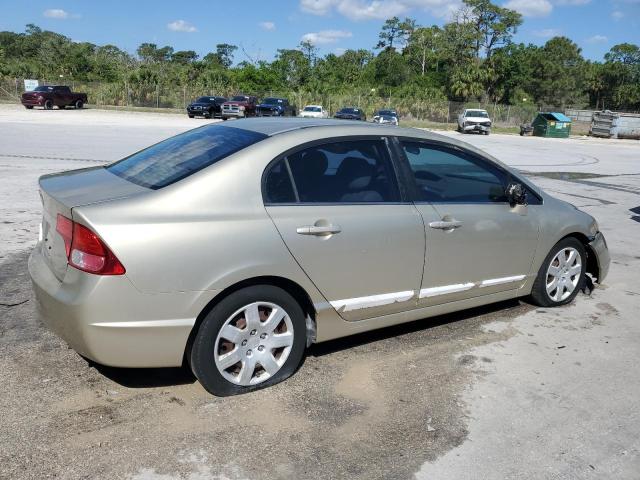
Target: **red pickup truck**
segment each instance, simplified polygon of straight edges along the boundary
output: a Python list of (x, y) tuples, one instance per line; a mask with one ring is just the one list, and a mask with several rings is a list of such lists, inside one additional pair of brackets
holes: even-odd
[(256, 114), (256, 109), (257, 99), (255, 96), (241, 95), (236, 95), (226, 102), (222, 104), (221, 113), (223, 120), (227, 120), (229, 118), (241, 118), (255, 116)]
[(38, 86), (32, 91), (22, 93), (21, 102), (27, 109), (31, 109), (35, 106), (41, 106), (49, 110), (56, 106), (60, 109), (64, 109), (68, 106), (73, 106), (77, 109), (81, 109), (87, 101), (87, 97), (86, 93), (78, 93), (72, 92), (68, 86)]

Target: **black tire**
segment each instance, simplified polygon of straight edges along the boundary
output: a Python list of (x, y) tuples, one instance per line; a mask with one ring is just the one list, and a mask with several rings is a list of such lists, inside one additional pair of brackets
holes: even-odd
[(44, 108), (47, 110), (52, 110), (54, 105), (54, 103), (51, 99), (47, 99), (44, 104)]
[[(190, 354), (190, 365), (195, 376), (209, 393), (219, 396), (227, 396), (241, 394), (267, 387), (283, 381), (293, 374), (301, 363), (306, 345), (306, 324), (303, 310), (296, 300), (283, 289), (270, 285), (258, 285), (244, 288), (233, 293), (221, 300), (206, 316), (200, 325), (194, 339)], [(269, 302), (281, 306), (287, 313), (293, 326), (293, 343), (288, 357), (280, 369), (272, 376), (259, 384), (244, 386), (233, 383), (222, 376), (214, 361), (216, 340), (219, 332), (229, 317), (241, 308), (255, 302)]]
[(84, 106), (84, 104), (82, 100), (77, 100), (74, 105), (76, 109), (82, 109)]
[(31, 105), (25, 105), (25, 108), (28, 109), (33, 109), (33, 106)]
[[(551, 250), (544, 260), (537, 275), (532, 288), (531, 299), (533, 304), (543, 307), (552, 307), (564, 305), (572, 302), (579, 292), (585, 286), (585, 276), (587, 260), (587, 255), (585, 247), (579, 240), (574, 237), (567, 237), (556, 244)], [(551, 298), (546, 288), (547, 284), (547, 272), (552, 261), (559, 252), (566, 248), (574, 248), (579, 254), (581, 258), (581, 270), (577, 285), (573, 291), (567, 298), (557, 301)]]

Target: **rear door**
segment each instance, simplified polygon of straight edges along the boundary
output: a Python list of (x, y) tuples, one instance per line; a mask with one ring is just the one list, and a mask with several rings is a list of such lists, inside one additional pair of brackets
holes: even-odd
[[(509, 173), (494, 164), (471, 153), (458, 148), (411, 139), (402, 139), (400, 149), (407, 161), (410, 173), (415, 183), (416, 206), (424, 219), (426, 238), (425, 266), (418, 306), (428, 306), (520, 288), (530, 272), (539, 237), (539, 223), (535, 208), (520, 205), (511, 207), (504, 192), (511, 179)], [(538, 200), (532, 195), (529, 200), (533, 205)]]
[(271, 164), (264, 176), (264, 198), (267, 211), (291, 253), (320, 291), (342, 317), (348, 320), (359, 320), (415, 308), (417, 291), (421, 281), (424, 257), (424, 229), (421, 217), (413, 205), (402, 197), (385, 138), (343, 138), (302, 147)]

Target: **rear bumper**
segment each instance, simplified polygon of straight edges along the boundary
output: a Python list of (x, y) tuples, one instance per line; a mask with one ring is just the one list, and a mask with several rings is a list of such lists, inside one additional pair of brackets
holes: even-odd
[(204, 307), (197, 292), (185, 292), (161, 294), (145, 294), (137, 290), (125, 276), (95, 276), (69, 267), (63, 281), (58, 280), (47, 265), (38, 244), (30, 256), (28, 266), (37, 303), (38, 314), (45, 324), (80, 354), (101, 364), (117, 367), (172, 367), (181, 365), (187, 341), (197, 315)]
[(598, 276), (597, 281), (601, 284), (608, 274), (610, 265), (610, 255), (604, 235), (600, 232), (598, 232), (589, 244), (590, 249), (594, 253), (598, 268)]

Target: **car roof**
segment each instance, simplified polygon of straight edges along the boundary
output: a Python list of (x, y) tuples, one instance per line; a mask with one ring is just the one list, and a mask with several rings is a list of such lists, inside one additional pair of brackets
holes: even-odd
[[(483, 157), (490, 159), (506, 168), (509, 168), (494, 157), (472, 145), (454, 138), (422, 129), (365, 122), (356, 122), (349, 120), (293, 117), (270, 117), (268, 118), (250, 118), (235, 120), (225, 123), (224, 127), (244, 129), (272, 137), (294, 135), (298, 132), (308, 132), (312, 130), (317, 132), (317, 138), (368, 135), (407, 137), (437, 142), (471, 151)], [(211, 124), (200, 128), (211, 127), (218, 124)]]

